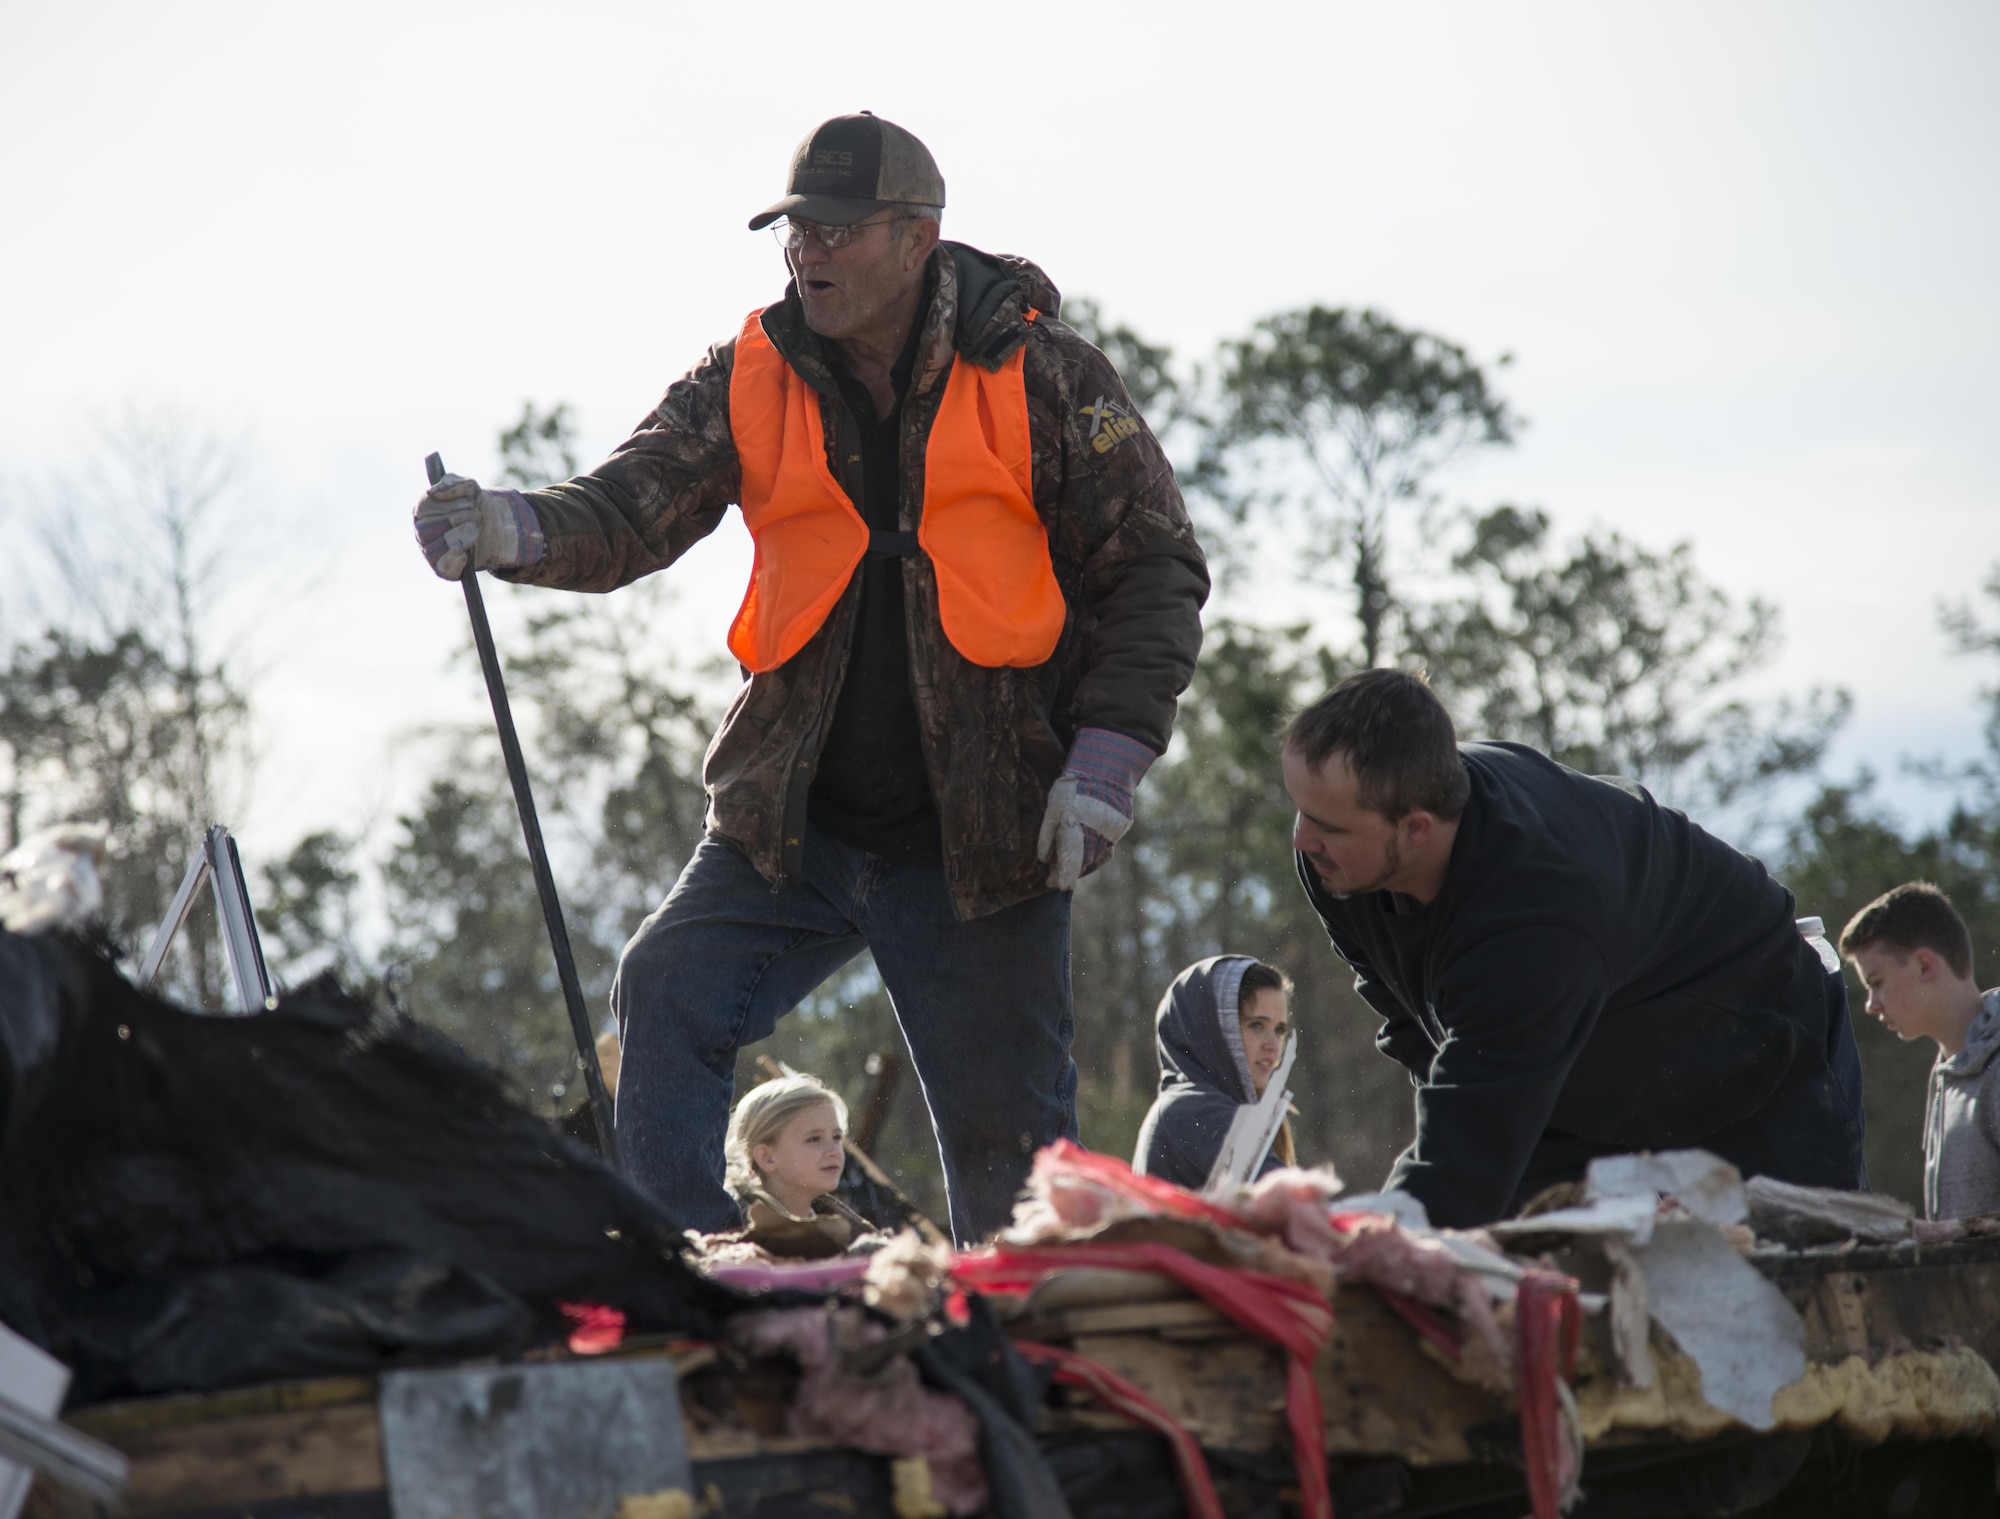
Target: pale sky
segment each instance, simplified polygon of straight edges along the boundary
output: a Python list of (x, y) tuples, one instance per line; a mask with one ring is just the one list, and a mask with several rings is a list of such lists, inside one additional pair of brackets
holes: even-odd
[[(1833, 768), (1976, 747), (1975, 690), (1995, 674), (1946, 655), (1935, 603), (1971, 594), (2000, 551), (2000, 9), (1991, 4), (1439, 4), (936, 6), (88, 3), (0, 3), (0, 535), (22, 535), (51, 478), (81, 466), (92, 420), (129, 402), (169, 400), (249, 441), (257, 503), (294, 552), (242, 568), (241, 594), (264, 607), (261, 786), (240, 828), (253, 861), (308, 828), (382, 812), (416, 779), (397, 734), (442, 714), (479, 712), (477, 675), (443, 657), (462, 637), (462, 602), (421, 563), (407, 521), (431, 449), (464, 473), (492, 470), (494, 435), (527, 398), (576, 406), (588, 456), (605, 452), (694, 358), (783, 288), (777, 250), (744, 220), (779, 194), (792, 145), (824, 115), (868, 107), (923, 136), (948, 180), (947, 236), (1036, 259), (1064, 290), (1194, 357), (1266, 314), (1310, 303), (1373, 305), (1490, 358), (1515, 354), (1502, 386), (1530, 424), (1518, 445), (1443, 480), (1452, 500), (1541, 504), (1567, 529), (1605, 523), (1656, 546), (1691, 537), (1709, 576), (1782, 606), (1789, 644), (1765, 689), (1846, 683), (1858, 706)], [(748, 560), (735, 519), (677, 569), (691, 652), (718, 651)], [(0, 567), (0, 625), (23, 604), (21, 552)], [(1890, 774), (1889, 795), (1920, 812), (1924, 793)]]

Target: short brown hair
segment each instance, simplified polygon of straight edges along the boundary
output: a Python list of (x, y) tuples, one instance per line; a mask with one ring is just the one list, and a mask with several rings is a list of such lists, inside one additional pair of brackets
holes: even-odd
[(1252, 961), (1245, 969), (1238, 988), (1238, 1012), (1258, 992), (1264, 990), (1277, 990), (1289, 997), (1294, 990), (1293, 982), (1283, 971), (1262, 961)]
[(1844, 957), (1878, 945), (1904, 958), (1917, 949), (1928, 949), (1942, 958), (1957, 978), (1968, 979), (1972, 972), (1972, 946), (1968, 929), (1947, 896), (1930, 882), (1916, 881), (1897, 886), (1858, 911), (1842, 931), (1838, 948)]
[(1451, 718), (1421, 673), (1375, 668), (1349, 677), (1296, 716), (1285, 729), (1282, 742), (1316, 771), (1338, 752), (1355, 774), (1359, 804), (1396, 821), (1413, 810), (1424, 809), (1445, 822), (1461, 817), (1471, 791)]

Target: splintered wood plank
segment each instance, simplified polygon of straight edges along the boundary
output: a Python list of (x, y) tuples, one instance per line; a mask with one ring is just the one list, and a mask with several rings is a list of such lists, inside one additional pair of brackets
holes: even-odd
[(1869, 1247), (1752, 1258), (1752, 1263), (1780, 1288), (1805, 1320), (1807, 1357), (1815, 1361), (1837, 1361), (1854, 1354), (1873, 1360), (1902, 1340), (1920, 1348), (1956, 1342), (1966, 1344), (1991, 1363), (2000, 1364), (2000, 1238), (1984, 1237), (1924, 1246)]
[(1836, 1361), (1855, 1354), (1874, 1361), (1898, 1340), (1923, 1348), (1956, 1341), (1970, 1346), (1991, 1362), (2000, 1357), (2000, 1263), (1976, 1262), (1963, 1264), (1904, 1264), (1886, 1269), (1826, 1269), (1773, 1274), (1776, 1281), (1805, 1321), (1807, 1354), (1813, 1361)]
[(1414, 1465), (1448, 1464), (1472, 1459), (1466, 1430), (1510, 1414), (1506, 1405), (1459, 1379), (1424, 1350), (1414, 1331), (1367, 1289), (1343, 1289), (1337, 1296), (1333, 1334), (1314, 1368), (1324, 1408), (1329, 1454), (1394, 1454)]
[(132, 1462), (123, 1510), (129, 1515), (217, 1508), (287, 1497), (320, 1496), (382, 1489), (385, 1482), (376, 1406), (370, 1401), (328, 1407), (241, 1415), (212, 1421), (106, 1433), (104, 1437)]
[(1072, 1339), (1078, 1336), (1131, 1333), (1191, 1336), (1198, 1338), (1233, 1335), (1239, 1332), (1222, 1313), (1199, 1299), (1071, 1308), (1050, 1319), (1023, 1322), (1017, 1329), (1018, 1337), (1030, 1339)]
[(1148, 1333), (1078, 1334), (1075, 1349), (1133, 1383), (1189, 1428), (1201, 1444), (1216, 1449), (1259, 1451), (1278, 1449), (1285, 1443), (1284, 1420), (1286, 1377), (1283, 1352), (1267, 1343), (1236, 1333), (1198, 1340), (1167, 1339)]
[[(72, 1410), (66, 1417), (74, 1426), (122, 1451), (131, 1463), (124, 1513), (130, 1516), (219, 1509), (275, 1499), (374, 1492), (386, 1486), (374, 1378), (340, 1378), (270, 1384), (216, 1393), (145, 1398)], [(721, 1418), (694, 1398), (683, 1412), (690, 1456), (697, 1460), (808, 1454), (830, 1448), (825, 1441), (788, 1436), (781, 1432), (795, 1371), (769, 1387), (755, 1374), (720, 1375), (711, 1350), (672, 1351), (686, 1390), (719, 1380), (726, 1394)], [(26, 1519), (99, 1519), (95, 1506), (38, 1482)], [(630, 1354), (663, 1355), (658, 1347), (634, 1347)]]
[[(1190, 1428), (1204, 1445), (1220, 1449), (1271, 1450), (1285, 1446), (1286, 1367), (1283, 1352), (1242, 1332), (1202, 1303), (1167, 1303), (1069, 1310), (1040, 1327), (1065, 1330), (1077, 1350), (1131, 1381)], [(1509, 1405), (1458, 1379), (1423, 1348), (1414, 1331), (1365, 1287), (1339, 1292), (1330, 1340), (1315, 1366), (1331, 1455), (1394, 1454), (1419, 1466), (1472, 1460), (1466, 1430), (1513, 1415)]]
[(384, 1482), (373, 1378), (331, 1378), (277, 1383), (216, 1393), (147, 1398), (77, 1409), (65, 1416), (72, 1425), (123, 1452), (131, 1463), (124, 1508), (129, 1515), (220, 1507), (278, 1498), (379, 1490)]
[(217, 1392), (158, 1396), (88, 1406), (67, 1412), (64, 1419), (86, 1432), (115, 1445), (121, 1435), (218, 1421), (249, 1415), (362, 1403), (373, 1405), (377, 1388), (373, 1377), (341, 1377), (278, 1382)]

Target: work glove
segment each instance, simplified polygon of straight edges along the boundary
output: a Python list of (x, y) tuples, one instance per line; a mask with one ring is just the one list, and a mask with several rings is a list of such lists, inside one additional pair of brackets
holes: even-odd
[(471, 569), (520, 568), (540, 561), (546, 554), (545, 539), (532, 507), (518, 490), (487, 490), (473, 480), (448, 473), (431, 486), (415, 507), (414, 524), (417, 540), (434, 573), (447, 580), (459, 580)]
[(1134, 790), (1157, 755), (1146, 744), (1111, 730), (1087, 727), (1078, 730), (1061, 775), (1052, 787), (1038, 842), (1038, 859), (1051, 863), (1048, 884), (1058, 890), (1073, 890), (1080, 878), (1098, 868), (1131, 825)]

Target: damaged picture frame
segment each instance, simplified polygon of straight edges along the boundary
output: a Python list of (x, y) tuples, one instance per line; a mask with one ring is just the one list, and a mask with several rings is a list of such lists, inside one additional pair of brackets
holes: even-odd
[(151, 989), (176, 938), (186, 924), (204, 884), (211, 888), (221, 940), (237, 1002), (234, 1012), (244, 1015), (270, 1010), (276, 1003), (235, 841), (224, 825), (210, 825), (142, 962), (136, 983), (141, 989)]

